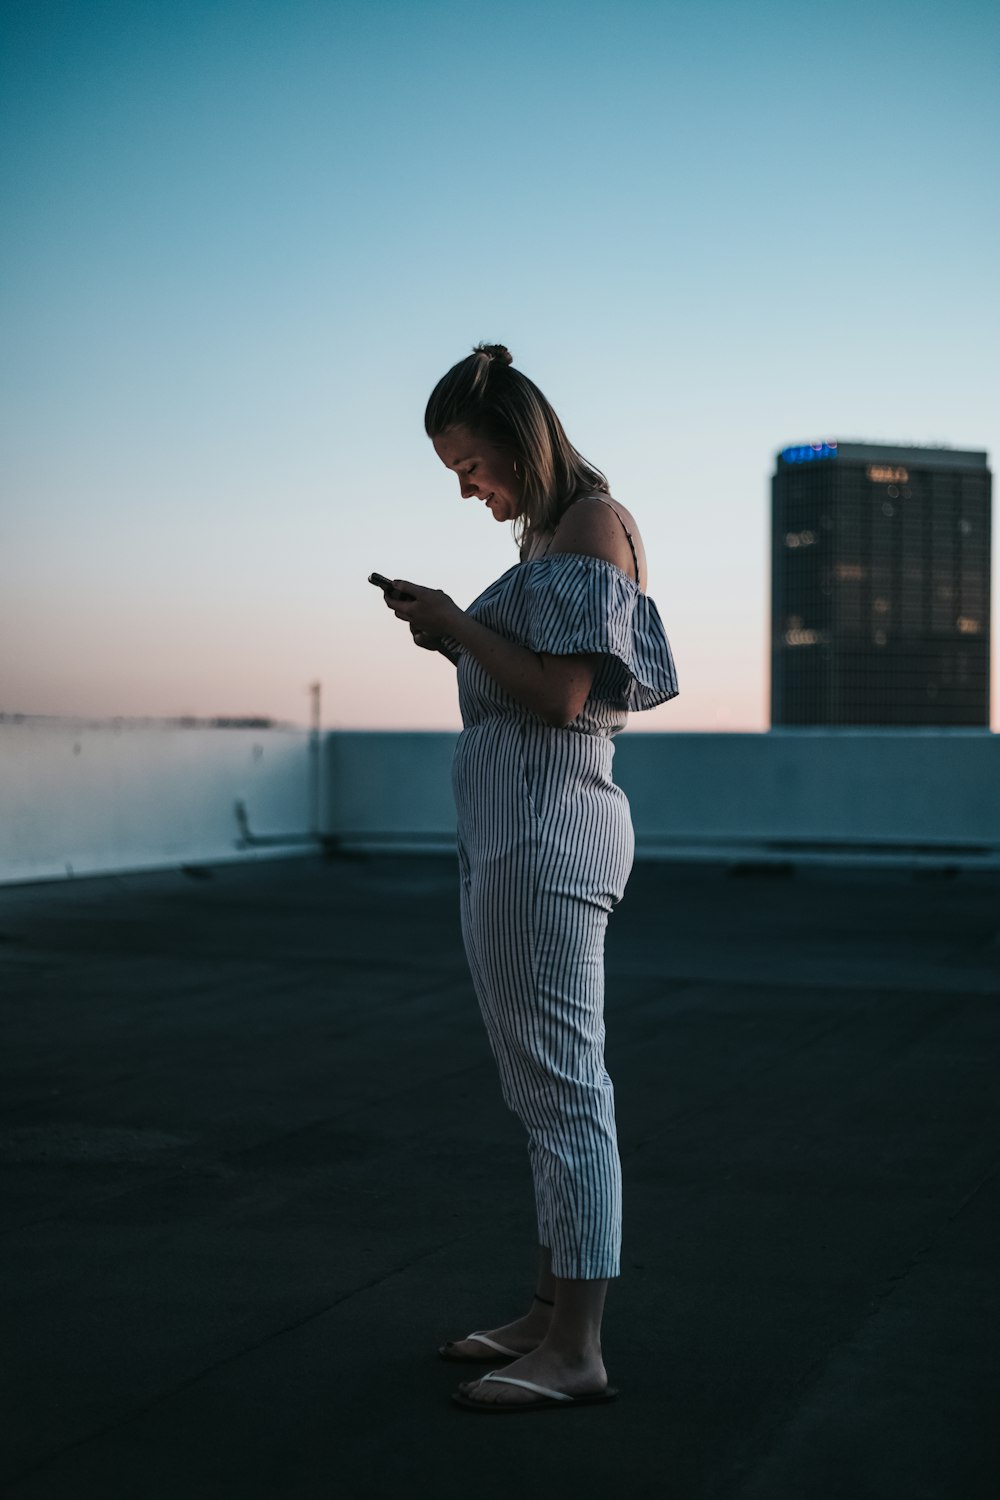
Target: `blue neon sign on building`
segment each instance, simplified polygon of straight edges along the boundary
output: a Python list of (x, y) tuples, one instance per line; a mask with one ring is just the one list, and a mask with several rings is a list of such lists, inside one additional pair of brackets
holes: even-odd
[(835, 441), (823, 442), (804, 445), (790, 446), (780, 451), (779, 457), (785, 462), (790, 464), (811, 462), (817, 460), (837, 457), (838, 446)]

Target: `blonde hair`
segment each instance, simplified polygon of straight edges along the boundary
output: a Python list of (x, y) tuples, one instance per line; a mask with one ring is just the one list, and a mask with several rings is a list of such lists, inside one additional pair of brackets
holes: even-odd
[(505, 346), (478, 344), (472, 354), (453, 366), (433, 389), (425, 410), (425, 430), (431, 439), (456, 426), (467, 426), (474, 434), (511, 451), (522, 472), (521, 508), (514, 524), (514, 535), (523, 553), (535, 535), (553, 531), (568, 507), (578, 498), (597, 493), (610, 494), (608, 480), (572, 446), (555, 411), (535, 384), (512, 366), (512, 357)]

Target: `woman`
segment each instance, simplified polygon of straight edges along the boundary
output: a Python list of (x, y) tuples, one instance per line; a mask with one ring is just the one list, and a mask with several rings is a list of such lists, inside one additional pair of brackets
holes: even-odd
[(521, 559), (463, 611), (443, 592), (394, 579), (405, 600), (387, 594), (386, 602), (422, 648), (439, 651), (456, 664), (463, 726), (454, 760), (463, 939), (505, 1101), (527, 1128), (540, 1243), (538, 1289), (527, 1314), (506, 1324), (445, 1345), (439, 1352), (446, 1359), (509, 1365), (509, 1371), (462, 1384), (453, 1398), (461, 1405), (495, 1414), (612, 1400), (599, 1340), (608, 1279), (620, 1275), (621, 1181), (612, 1084), (604, 1065), (603, 948), (608, 914), (624, 893), (635, 845), (627, 800), (612, 779), (613, 736), (625, 726), (627, 710), (649, 709), (677, 695), (671, 650), (655, 605), (647, 598), (644, 548), (632, 515), (611, 499), (607, 480), (573, 449), (552, 406), (500, 345), (480, 345), (442, 378), (429, 399), (424, 423), (439, 459), (458, 476), (462, 497), (479, 499), (499, 522), (513, 521)]

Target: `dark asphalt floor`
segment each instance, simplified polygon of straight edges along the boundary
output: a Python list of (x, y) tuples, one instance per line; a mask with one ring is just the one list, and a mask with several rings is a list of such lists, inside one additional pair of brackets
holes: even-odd
[(448, 1393), (472, 1371), (438, 1360), (437, 1345), (521, 1314), (535, 1285), (534, 1217), (523, 1128), (506, 1110), (462, 954), (452, 858), (302, 858), (0, 889), (3, 1408), (0, 1489), (9, 1500), (178, 1500), (322, 1497), (669, 1497), (684, 1500), (993, 1500), (1000, 1494), (998, 1262), (1000, 1239), (1000, 876), (638, 865), (608, 934), (607, 1061), (616, 1089), (626, 1208), (622, 1276), (610, 1286), (603, 1332), (605, 1366), (622, 1397), (610, 1406), (489, 1417), (457, 1408)]

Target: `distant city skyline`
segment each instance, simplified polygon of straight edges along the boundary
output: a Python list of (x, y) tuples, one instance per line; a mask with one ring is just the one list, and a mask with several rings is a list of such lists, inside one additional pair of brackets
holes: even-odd
[[(443, 588), (463, 606), (517, 559), (509, 532), (460, 497), (422, 431), (423, 408), (434, 381), (479, 340), (502, 341), (555, 405), (573, 441), (637, 518), (648, 551), (650, 584), (678, 662), (679, 698), (630, 722), (630, 730), (766, 730), (770, 719), (770, 476), (780, 448), (824, 439), (985, 450), (992, 468), (1000, 445), (995, 257), (1000, 204), (984, 187), (995, 171), (1000, 105), (994, 77), (1000, 13), (983, 3), (841, 5), (835, 23), (800, 5), (596, 3), (512, 3), (499, 14), (452, 2), (353, 8), (301, 0), (109, 2), (101, 7), (7, 8), (0, 23), (6, 70), (0, 101), (6, 234), (0, 249), (4, 338), (0, 361), (0, 712), (95, 717), (262, 717), (308, 725), (310, 682), (322, 682), (325, 727), (458, 728), (453, 669), (412, 645), (365, 579), (373, 569)], [(994, 652), (992, 726), (1000, 728)]]

